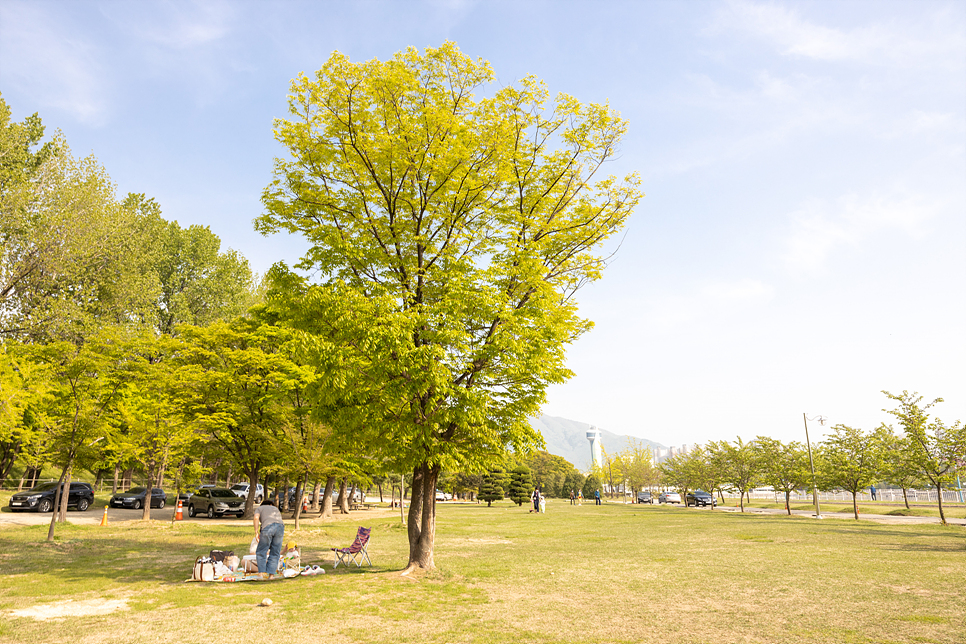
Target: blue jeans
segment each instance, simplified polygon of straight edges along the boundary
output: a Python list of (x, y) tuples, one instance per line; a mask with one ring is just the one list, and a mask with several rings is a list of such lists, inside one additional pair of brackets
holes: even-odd
[(280, 523), (271, 523), (261, 528), (260, 535), (256, 551), (256, 559), (259, 572), (273, 574), (277, 573), (278, 565), (283, 544), (284, 524)]

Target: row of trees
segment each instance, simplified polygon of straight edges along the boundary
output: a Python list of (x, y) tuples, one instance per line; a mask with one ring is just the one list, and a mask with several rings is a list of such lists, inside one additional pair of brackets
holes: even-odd
[[(191, 241), (160, 242), (172, 225), (159, 220), (155, 203), (136, 194), (116, 203), (109, 180), (95, 162), (73, 163), (61, 137), (41, 146), (40, 119), (4, 123), (2, 314), (5, 391), (5, 436), (21, 460), (33, 448), (38, 461), (57, 462), (67, 479), (74, 464), (135, 457), (149, 473), (178, 464), (177, 476), (227, 454), (253, 485), (266, 474), (329, 481), (334, 471), (346, 476), (410, 472), (409, 569), (434, 567), (435, 491), (444, 472), (481, 473), (510, 453), (524, 454), (543, 445), (527, 419), (538, 412), (548, 386), (569, 379), (563, 349), (593, 326), (578, 315), (573, 296), (579, 287), (601, 277), (606, 258), (598, 250), (623, 224), (641, 197), (637, 177), (600, 177), (601, 166), (616, 153), (627, 125), (608, 105), (584, 104), (565, 94), (552, 97), (540, 81), (527, 77), (514, 86), (489, 87), (496, 80), (488, 62), (467, 58), (449, 41), (436, 49), (402, 51), (388, 61), (352, 62), (338, 52), (312, 77), (301, 75), (291, 84), (290, 119), (275, 122), (275, 136), (287, 149), (263, 195), (265, 212), (254, 224), (263, 235), (281, 231), (304, 235), (311, 248), (294, 269), (274, 265), (258, 289), (253, 282), (222, 297), (176, 260)], [(25, 441), (21, 434), (38, 426), (43, 440)], [(229, 280), (232, 270), (210, 271), (211, 280)], [(553, 466), (538, 476), (556, 477)]]
[[(857, 495), (861, 490), (877, 484), (890, 484), (902, 488), (907, 508), (906, 489), (922, 486), (932, 487), (938, 491), (940, 516), (945, 524), (942, 490), (955, 483), (957, 475), (966, 468), (966, 429), (959, 421), (949, 426), (937, 418), (931, 419), (927, 411), (942, 399), (922, 404), (923, 396), (903, 390), (902, 394), (883, 393), (897, 405), (894, 409), (884, 410), (896, 417), (900, 428), (899, 433), (887, 424), (870, 431), (837, 424), (828, 437), (812, 449), (815, 472), (814, 487), (821, 490), (841, 489), (852, 493), (854, 514), (858, 518)], [(745, 493), (758, 486), (768, 486), (785, 494), (787, 508), (790, 514), (789, 499), (793, 490), (813, 488), (812, 471), (807, 446), (797, 442), (783, 443), (775, 439), (760, 436), (747, 444), (739, 438), (736, 442), (714, 441), (687, 453), (672, 457), (660, 465), (663, 485), (679, 488), (684, 493), (700, 488), (713, 492), (733, 491), (738, 493), (743, 512)]]

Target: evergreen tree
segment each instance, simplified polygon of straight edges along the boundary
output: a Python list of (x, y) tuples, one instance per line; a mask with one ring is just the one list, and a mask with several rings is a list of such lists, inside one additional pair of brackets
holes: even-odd
[(526, 466), (518, 466), (512, 470), (508, 496), (519, 506), (530, 499), (533, 487), (533, 483), (530, 471)]
[(503, 499), (505, 495), (502, 483), (504, 474), (502, 470), (492, 470), (484, 474), (479, 490), (478, 499), (486, 501), (489, 508), (493, 501), (498, 501)]

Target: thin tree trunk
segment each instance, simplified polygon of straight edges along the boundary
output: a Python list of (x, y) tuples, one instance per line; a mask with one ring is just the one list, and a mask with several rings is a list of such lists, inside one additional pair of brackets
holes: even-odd
[(739, 490), (739, 499), (740, 507), (742, 514), (744, 511), (744, 492), (743, 490)]
[(294, 518), (295, 522), (294, 529), (297, 530), (300, 528), (300, 519), (303, 506), (302, 497), (307, 481), (308, 474), (307, 471), (300, 480), (297, 486), (296, 501), (296, 506), (294, 514)]
[(142, 512), (142, 520), (150, 520), (151, 508), (153, 497), (154, 484), (156, 473), (153, 461), (149, 467), (148, 478), (148, 484), (146, 487), (145, 500)]
[(942, 525), (947, 525), (947, 522), (945, 518), (944, 511), (942, 495), (942, 489), (941, 482), (937, 482), (936, 484), (938, 504), (941, 521)]
[(785, 493), (786, 507), (787, 513), (790, 517), (791, 516), (790, 503), (790, 490), (786, 490)]
[(245, 502), (245, 508), (243, 516), (244, 519), (252, 519), (254, 515), (254, 506), (255, 498), (257, 495), (257, 486), (259, 479), (259, 468), (255, 466), (248, 474), (249, 490)]
[(287, 475), (283, 480), (282, 491), (282, 498), (280, 508), (281, 512), (288, 512), (289, 484), (289, 479)]
[(855, 520), (859, 520), (859, 515), (857, 507), (857, 492), (852, 490), (854, 516)]
[(70, 486), (72, 479), (72, 461), (70, 466), (67, 470), (63, 491), (61, 493), (62, 497), (59, 510), (57, 513), (59, 522), (66, 522), (67, 514), (67, 510), (69, 503), (69, 496)]
[(381, 483), (380, 481), (377, 485), (380, 499), (380, 503), (384, 503), (383, 496), (383, 492)]
[(60, 506), (63, 501), (63, 496), (65, 487), (64, 482), (67, 477), (70, 462), (65, 466), (60, 477), (58, 489), (54, 496), (55, 501), (52, 509), (50, 525), (48, 530), (47, 541), (52, 541), (54, 537), (55, 525), (59, 512)]
[(903, 486), (902, 491), (906, 510), (910, 509), (909, 501), (908, 500), (907, 489)]

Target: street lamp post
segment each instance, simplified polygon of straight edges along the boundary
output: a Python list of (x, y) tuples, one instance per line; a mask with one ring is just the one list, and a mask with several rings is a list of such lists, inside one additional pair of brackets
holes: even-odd
[[(808, 432), (808, 421), (807, 414), (803, 413), (803, 419), (805, 424), (806, 438), (812, 478), (813, 499), (815, 508), (815, 517), (819, 519), (823, 518), (820, 509), (820, 504), (818, 498), (814, 465)], [(810, 420), (819, 422), (819, 424), (824, 425), (826, 418), (820, 415)]]

